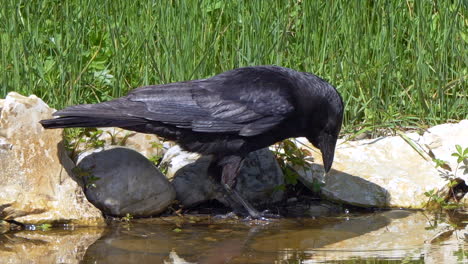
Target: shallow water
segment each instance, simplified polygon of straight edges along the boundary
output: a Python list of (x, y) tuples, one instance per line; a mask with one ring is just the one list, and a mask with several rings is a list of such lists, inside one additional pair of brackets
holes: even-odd
[(442, 220), (438, 217), (420, 212), (402, 211), (385, 211), (365, 215), (311, 219), (298, 218), (294, 219), (276, 219), (268, 221), (247, 221), (194, 216), (133, 220), (129, 223), (114, 222), (104, 228), (54, 228), (44, 231), (31, 230), (6, 233), (0, 236), (0, 263), (168, 263), (399, 263), (403, 261), (407, 263), (468, 263), (468, 246), (466, 230), (463, 221), (456, 217), (446, 217)]

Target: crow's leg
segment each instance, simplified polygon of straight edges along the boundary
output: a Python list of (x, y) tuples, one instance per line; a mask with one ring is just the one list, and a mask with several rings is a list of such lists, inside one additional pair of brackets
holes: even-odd
[(260, 213), (246, 200), (242, 198), (240, 194), (234, 189), (236, 182), (236, 178), (239, 174), (240, 168), (243, 161), (243, 157), (235, 156), (231, 156), (221, 159), (217, 164), (222, 167), (221, 183), (228, 195), (228, 198), (233, 201), (238, 205), (242, 205), (247, 211), (251, 217), (256, 219), (261, 217)]

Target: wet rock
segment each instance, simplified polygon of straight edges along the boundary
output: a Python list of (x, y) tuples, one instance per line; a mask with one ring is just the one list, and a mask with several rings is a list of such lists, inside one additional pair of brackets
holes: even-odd
[[(332, 169), (325, 178), (324, 175), (320, 152), (312, 147), (304, 138), (298, 140), (313, 149), (312, 157), (315, 162), (310, 165), (309, 170), (297, 168), (303, 183), (311, 188), (314, 180), (322, 181), (325, 185), (321, 188), (322, 195), (328, 199), (357, 206), (372, 207), (424, 208), (429, 199), (424, 193), (431, 190), (440, 191), (448, 191), (448, 179), (465, 178), (467, 173), (458, 171), (455, 177), (455, 171), (449, 171), (437, 168), (429, 154), (429, 150), (426, 145), (436, 147), (433, 151), (436, 158), (449, 161), (453, 169), (453, 160), (450, 156), (456, 142), (463, 146), (468, 146), (468, 119), (457, 124), (443, 125), (429, 129), (423, 136), (413, 133), (407, 134), (402, 137), (398, 136), (356, 141), (339, 142), (336, 150), (334, 163)], [(419, 151), (418, 153), (404, 138), (410, 138)], [(451, 142), (452, 132), (455, 140)], [(448, 194), (440, 193), (442, 197)]]
[[(224, 195), (224, 191), (218, 181), (207, 175), (207, 170), (211, 161), (211, 157), (183, 151), (179, 146), (174, 146), (166, 152), (166, 153), (160, 165), (167, 168), (167, 177), (171, 179), (177, 194), (177, 199), (185, 206), (191, 206), (209, 200), (217, 200), (227, 205)], [(262, 149), (249, 154), (244, 162), (237, 180), (236, 190), (246, 199), (254, 204), (266, 204), (282, 200), (283, 192), (274, 189), (285, 182), (280, 168), (272, 153), (267, 149)]]
[(124, 216), (127, 214), (138, 217), (142, 217), (155, 215), (163, 211), (171, 204), (175, 197), (175, 193), (174, 189), (163, 174), (149, 161), (141, 154), (131, 149), (119, 147), (83, 153), (79, 158), (78, 167), (80, 172), (85, 176), (86, 190), (86, 195), (89, 200), (106, 214), (116, 216)]
[(84, 256), (88, 247), (102, 236), (104, 229), (92, 228), (80, 228), (73, 230), (58, 230), (36, 231), (25, 231), (10, 233), (4, 235), (0, 235), (0, 263), (66, 263), (80, 263)]
[(33, 95), (25, 97), (13, 92), (7, 95), (6, 99), (2, 101), (0, 119), (0, 218), (13, 219), (19, 222), (28, 223), (57, 222), (73, 223), (80, 225), (92, 225), (103, 224), (104, 220), (100, 211), (87, 201), (80, 185), (80, 179), (76, 178), (71, 171), (74, 165), (68, 157), (62, 144), (62, 129), (44, 130), (38, 121), (50, 117), (54, 109), (50, 108), (40, 99)]

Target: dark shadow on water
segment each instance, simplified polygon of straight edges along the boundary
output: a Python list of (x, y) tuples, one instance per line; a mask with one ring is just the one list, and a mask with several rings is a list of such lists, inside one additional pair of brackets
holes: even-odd
[[(112, 228), (111, 232), (102, 237), (88, 249), (84, 258), (85, 263), (164, 263), (177, 263), (174, 258), (183, 258), (186, 262), (207, 263), (224, 263), (229, 260), (234, 263), (271, 263), (278, 259), (278, 253), (290, 249), (298, 252), (321, 247), (383, 228), (393, 220), (408, 217), (412, 213), (407, 211), (392, 211), (355, 217), (310, 219), (281, 219), (263, 223), (259, 223), (236, 221), (219, 223), (214, 220), (206, 220), (195, 223), (186, 222), (178, 225), (174, 223), (158, 224), (153, 223), (149, 220), (132, 224), (126, 228), (122, 227)], [(249, 258), (256, 259), (256, 261), (250, 262)]]

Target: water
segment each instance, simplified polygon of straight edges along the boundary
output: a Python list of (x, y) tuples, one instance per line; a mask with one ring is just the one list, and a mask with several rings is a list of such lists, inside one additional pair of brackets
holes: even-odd
[(404, 211), (385, 211), (369, 214), (342, 217), (279, 219), (267, 221), (245, 221), (233, 219), (222, 219), (204, 216), (197, 217), (193, 216), (133, 220), (129, 223), (113, 222), (108, 227), (96, 228), (53, 228), (49, 230), (31, 230), (10, 232), (0, 235), (0, 263), (136, 263), (140, 264), (149, 263), (403, 263), (468, 263), (468, 236), (465, 227), (467, 219), (460, 219), (460, 215), (447, 216), (443, 218), (418, 212)]

